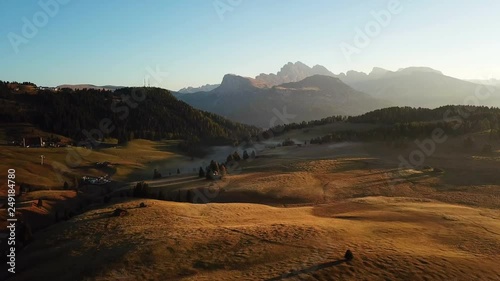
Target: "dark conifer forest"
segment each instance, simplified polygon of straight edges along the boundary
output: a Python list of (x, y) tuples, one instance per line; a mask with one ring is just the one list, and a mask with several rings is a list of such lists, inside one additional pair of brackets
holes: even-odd
[(0, 102), (2, 109), (0, 113), (0, 121), (13, 123), (22, 122), (30, 123), (45, 131), (63, 135), (73, 139), (77, 142), (86, 139), (91, 134), (95, 139), (112, 137), (117, 139), (121, 143), (137, 138), (152, 140), (169, 139), (181, 139), (194, 143), (203, 142), (207, 144), (232, 144), (238, 141), (247, 139), (260, 131), (258, 128), (233, 122), (218, 115), (198, 110), (175, 98), (169, 91), (158, 88), (123, 88), (113, 92), (109, 91), (89, 89), (78, 90), (62, 89), (58, 91), (46, 90), (37, 90), (30, 92), (16, 92), (9, 88), (7, 83), (3, 82), (0, 85)]

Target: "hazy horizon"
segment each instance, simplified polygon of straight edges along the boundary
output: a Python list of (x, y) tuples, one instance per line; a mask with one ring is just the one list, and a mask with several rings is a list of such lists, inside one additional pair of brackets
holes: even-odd
[[(150, 85), (175, 90), (186, 87), (220, 83), (224, 74), (231, 73), (251, 77), (264, 73), (276, 73), (285, 63), (300, 61), (310, 66), (321, 64), (336, 74), (352, 70), (369, 73), (374, 66), (394, 71), (411, 66), (425, 66), (441, 71), (446, 75), (462, 79), (481, 79), (500, 78), (499, 42), (491, 40), (500, 20), (496, 15), (500, 2), (484, 1), (456, 1), (452, 2), (418, 1), (357, 1), (353, 2), (325, 1), (310, 2), (299, 0), (287, 3), (260, 1), (228, 1), (224, 0), (168, 2), (160, 1), (139, 2), (133, 1), (92, 1), (46, 0), (39, 3), (53, 3), (45, 6), (35, 2), (2, 1), (2, 9), (10, 12), (0, 19), (2, 39), (0, 45), (0, 58), (3, 66), (0, 70), (0, 79), (10, 81), (29, 81), (45, 86), (55, 86), (63, 84), (84, 84), (130, 86), (141, 86), (150, 69), (166, 73), (161, 81), (153, 81)], [(360, 29), (367, 40), (356, 43), (355, 38), (360, 38)], [(24, 26), (33, 24), (37, 32), (32, 32)]]

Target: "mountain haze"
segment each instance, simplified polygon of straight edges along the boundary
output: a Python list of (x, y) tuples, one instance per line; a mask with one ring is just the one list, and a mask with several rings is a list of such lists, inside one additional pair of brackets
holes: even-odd
[(485, 85), (489, 85), (493, 86), (500, 87), (500, 80), (498, 79), (486, 79), (482, 80), (478, 79), (473, 79), (469, 80), (466, 80), (473, 83)]
[[(288, 122), (297, 122), (313, 120), (335, 115), (352, 115), (364, 113), (371, 110), (381, 108), (388, 105), (388, 103), (374, 98), (364, 93), (354, 90), (337, 78), (328, 76), (318, 75), (308, 77), (298, 82), (287, 83), (268, 88), (259, 83), (261, 80), (232, 75), (226, 75), (219, 87), (209, 92), (203, 92), (177, 95), (178, 98), (197, 108), (222, 115), (232, 120), (265, 128)], [(294, 117), (286, 120), (280, 117), (287, 114)]]
[(441, 106), (450, 104), (463, 105), (467, 104), (476, 105), (500, 106), (500, 93), (499, 89), (492, 86), (486, 86), (462, 80), (445, 75), (438, 71), (428, 68), (423, 68), (412, 67), (401, 69), (395, 72), (388, 71), (383, 74), (378, 69), (373, 71), (369, 74), (359, 73), (349, 73), (339, 78), (355, 89), (369, 94), (376, 98), (388, 100), (393, 104), (399, 106), (425, 107), (434, 108)]

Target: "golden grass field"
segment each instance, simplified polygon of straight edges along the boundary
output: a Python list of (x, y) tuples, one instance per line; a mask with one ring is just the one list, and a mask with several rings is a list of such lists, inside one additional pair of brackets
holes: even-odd
[[(34, 242), (27, 246), (19, 258), (18, 272), (12, 280), (500, 280), (500, 238), (500, 181), (498, 151), (492, 156), (482, 157), (469, 153), (450, 153), (455, 144), (451, 141), (426, 160), (426, 165), (443, 169), (445, 173), (436, 173), (423, 168), (397, 170), (397, 155), (407, 155), (408, 150), (395, 150), (380, 144), (347, 144), (276, 148), (260, 152), (257, 160), (241, 162), (240, 168), (220, 182), (155, 185), (155, 189), (169, 191), (207, 184), (217, 191), (208, 204), (196, 204), (122, 198), (115, 198), (111, 204), (98, 206), (90, 211), (36, 233)], [(110, 217), (114, 208), (126, 208), (130, 215), (122, 217)], [(352, 250), (355, 257), (352, 262), (343, 262), (343, 254), (348, 249)], [(145, 202), (149, 207), (137, 208), (140, 202)]]
[[(309, 207), (279, 208), (254, 204), (218, 204), (196, 205), (150, 200), (146, 200), (147, 208), (135, 208), (141, 200), (135, 200), (104, 207), (42, 231), (35, 242), (26, 249), (15, 280), (82, 280), (115, 280), (266, 280), (270, 279), (313, 280), (498, 280), (500, 273), (497, 265), (500, 242), (499, 213), (492, 210), (447, 204), (429, 200), (406, 198), (368, 197)], [(129, 208), (129, 217), (109, 217), (114, 207)], [(340, 263), (345, 249), (352, 249), (356, 258), (350, 263)]]
[[(145, 175), (151, 177), (156, 162), (167, 163), (173, 163), (186, 158), (178, 153), (176, 146), (178, 142), (174, 141), (155, 142), (144, 140), (133, 140), (126, 145), (92, 150), (80, 147), (36, 148), (26, 148), (14, 146), (1, 146), (0, 153), (1, 160), (0, 169), (4, 171), (15, 169), (17, 187), (22, 183), (41, 188), (43, 190), (33, 191), (21, 197), (17, 201), (25, 201), (43, 199), (45, 204), (42, 208), (32, 207), (28, 208), (29, 203), (17, 207), (17, 211), (26, 219), (30, 221), (30, 226), (35, 230), (54, 223), (54, 209), (75, 209), (76, 192), (72, 191), (62, 190), (65, 180), (72, 187), (75, 181), (83, 176), (103, 176), (107, 174), (115, 181), (122, 182), (145, 179)], [(101, 187), (93, 187), (84, 189), (86, 196), (101, 196)], [(7, 196), (7, 181), (1, 181), (0, 186), (0, 196)], [(6, 212), (0, 212), (0, 226), (2, 230), (6, 225)], [(108, 161), (111, 165), (105, 168), (97, 168), (94, 163)], [(16, 126), (18, 130), (31, 131), (31, 127)], [(40, 164), (40, 154), (45, 156), (44, 165)], [(72, 162), (78, 164), (73, 166)], [(78, 162), (73, 162), (76, 158)]]

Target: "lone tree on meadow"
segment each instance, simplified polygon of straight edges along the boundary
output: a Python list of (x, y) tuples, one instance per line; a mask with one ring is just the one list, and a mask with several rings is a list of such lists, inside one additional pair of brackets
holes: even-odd
[(345, 260), (348, 261), (354, 260), (353, 259), (354, 257), (352, 252), (353, 251), (347, 250), (344, 256)]
[(243, 159), (246, 160), (249, 158), (249, 155), (247, 151), (245, 150), (244, 149), (243, 155)]
[(177, 170), (177, 174), (179, 175), (181, 173), (179, 167)]
[(63, 189), (66, 190), (70, 189), (69, 188), (69, 184), (65, 181), (63, 185)]

